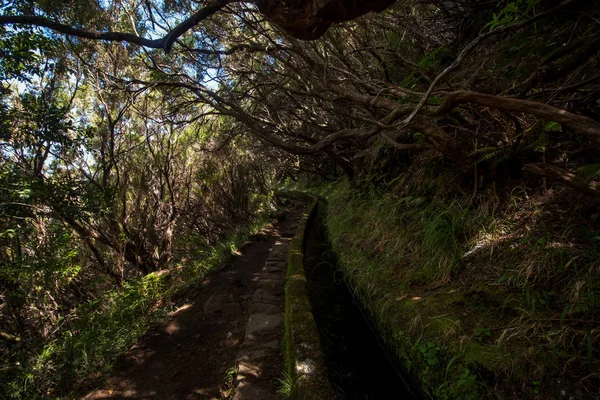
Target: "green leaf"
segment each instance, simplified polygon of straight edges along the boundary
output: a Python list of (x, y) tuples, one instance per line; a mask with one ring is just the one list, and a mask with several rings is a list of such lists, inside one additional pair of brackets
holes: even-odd
[(561, 314), (560, 319), (560, 327), (562, 328), (565, 319), (571, 306), (571, 304), (566, 304)]
[(561, 132), (562, 130), (562, 128), (560, 124), (554, 121), (548, 121), (550, 122), (546, 123), (545, 128), (544, 128), (546, 132)]
[(425, 139), (425, 135), (423, 133), (419, 132), (415, 132), (413, 135), (413, 139), (417, 141), (424, 141)]
[(452, 357), (450, 361), (449, 361), (447, 365), (445, 374), (447, 375), (451, 367), (454, 363), (459, 357), (458, 355), (453, 357)]
[(584, 166), (577, 169), (577, 174), (586, 180), (590, 180), (600, 173), (600, 164), (591, 164)]
[(534, 142), (525, 147), (525, 149), (533, 149), (537, 151), (541, 151), (545, 150), (546, 147), (549, 142), (548, 136), (547, 136), (545, 131), (540, 134), (540, 135)]

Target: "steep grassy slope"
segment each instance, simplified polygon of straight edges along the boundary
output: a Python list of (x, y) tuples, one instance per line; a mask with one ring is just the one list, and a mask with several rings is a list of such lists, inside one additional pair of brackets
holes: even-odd
[(363, 183), (355, 190), (345, 181), (308, 188), (327, 197), (330, 207), (328, 219), (329, 235), (343, 271), (389, 345), (429, 396), (436, 398), (467, 399), (494, 398), (595, 398), (598, 394), (600, 361), (599, 357), (600, 253), (595, 201), (562, 189), (542, 190), (515, 189), (500, 195), (493, 188), (474, 197), (461, 193), (450, 174), (425, 176), (423, 171), (419, 174), (402, 174), (385, 191)]

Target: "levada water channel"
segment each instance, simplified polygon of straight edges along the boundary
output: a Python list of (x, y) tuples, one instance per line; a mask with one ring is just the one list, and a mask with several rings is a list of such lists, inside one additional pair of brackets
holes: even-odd
[(327, 205), (321, 200), (314, 216), (309, 222), (308, 229), (305, 236), (305, 258), (304, 262), (310, 300), (313, 313), (318, 327), (330, 381), (332, 385), (335, 399), (404, 399), (411, 400), (420, 398), (411, 384), (401, 372), (401, 366), (388, 357), (378, 337), (365, 317), (364, 311), (353, 297), (336, 266), (335, 257), (328, 242), (324, 220)]

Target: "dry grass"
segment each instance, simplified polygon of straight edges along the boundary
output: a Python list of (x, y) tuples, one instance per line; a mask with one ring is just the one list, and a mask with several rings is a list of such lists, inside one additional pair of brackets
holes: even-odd
[[(354, 190), (344, 181), (319, 190), (330, 200), (329, 231), (334, 248), (339, 255), (341, 266), (362, 302), (370, 308), (393, 346), (403, 348), (398, 355), (411, 354), (415, 374), (426, 374), (429, 386), (440, 385), (435, 395), (453, 397), (476, 374), (478, 383), (469, 383), (474, 393), (502, 392), (508, 398), (534, 398), (540, 394), (551, 397), (563, 389), (547, 382), (561, 381), (563, 386), (587, 392), (600, 382), (600, 364), (597, 347), (600, 342), (600, 294), (598, 232), (587, 216), (586, 204), (577, 208), (573, 199), (563, 191), (548, 191), (532, 196), (521, 190), (501, 197), (493, 190), (487, 196), (481, 192), (472, 204), (467, 199), (447, 196), (448, 188), (435, 192), (421, 170), (421, 175), (401, 177), (392, 191)], [(436, 356), (441, 360), (439, 369), (414, 362), (415, 354), (409, 347), (424, 342), (435, 342), (442, 348)], [(452, 364), (449, 374), (443, 369)]]

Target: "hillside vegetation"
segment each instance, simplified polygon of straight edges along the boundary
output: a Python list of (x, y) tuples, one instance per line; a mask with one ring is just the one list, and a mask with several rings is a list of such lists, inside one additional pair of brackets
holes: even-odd
[(380, 331), (388, 347), (401, 361), (412, 377), (428, 395), (437, 398), (486, 398), (489, 394), (501, 398), (595, 398), (598, 385), (597, 331), (598, 269), (597, 225), (588, 217), (596, 211), (596, 204), (564, 190), (523, 189), (499, 195), (494, 188), (480, 194), (481, 202), (472, 204), (449, 175), (432, 176), (424, 184), (403, 173), (387, 188), (354, 189), (345, 181), (309, 187), (327, 198), (330, 208), (327, 223), (333, 248), (339, 259), (339, 267), (360, 300), (370, 313), (371, 321)]

